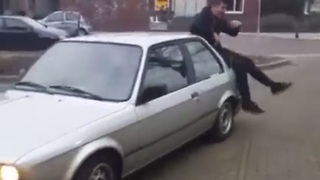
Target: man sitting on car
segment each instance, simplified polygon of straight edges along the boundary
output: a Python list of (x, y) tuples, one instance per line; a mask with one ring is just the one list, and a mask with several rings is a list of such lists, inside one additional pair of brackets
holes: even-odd
[(250, 74), (254, 78), (264, 85), (270, 88), (273, 94), (278, 94), (288, 89), (293, 83), (280, 82), (276, 82), (272, 80), (259, 69), (254, 63), (252, 59), (223, 47), (220, 41), (220, 33), (225, 33), (231, 36), (237, 36), (240, 30), (241, 22), (236, 20), (228, 22), (225, 18), (225, 13), (227, 8), (228, 0), (208, 0), (208, 6), (204, 7), (200, 13), (196, 16), (194, 21), (191, 26), (190, 31), (191, 33), (202, 37), (219, 52), (224, 59), (227, 65), (233, 69), (236, 75), (237, 83), (239, 91), (242, 97), (243, 102), (242, 106), (244, 111), (259, 114), (265, 112), (256, 103), (252, 101), (249, 88), (247, 74)]

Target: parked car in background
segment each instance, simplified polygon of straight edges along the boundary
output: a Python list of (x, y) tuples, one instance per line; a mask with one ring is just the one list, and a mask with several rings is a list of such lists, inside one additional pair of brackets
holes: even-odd
[(73, 11), (56, 11), (39, 21), (44, 24), (49, 25), (47, 26), (58, 28), (67, 31), (70, 36), (80, 36), (89, 34), (92, 30), (92, 28), (89, 22), (85, 20), (84, 16), (81, 13)]
[(0, 16), (0, 50), (15, 51), (42, 50), (46, 49), (56, 42), (67, 37), (69, 35), (65, 31), (55, 28), (47, 27), (32, 19), (28, 17), (22, 16)]
[(0, 168), (2, 180), (94, 180), (118, 180), (139, 169), (197, 137), (203, 134), (209, 139), (215, 141), (223, 141), (231, 135), (234, 124), (234, 118), (239, 109), (239, 97), (236, 89), (234, 73), (224, 62), (214, 49), (202, 38), (186, 34), (156, 33), (107, 33), (67, 39), (57, 43), (44, 53), (15, 87), (4, 94), (4, 100), (0, 101), (0, 123), (2, 128), (0, 132)]

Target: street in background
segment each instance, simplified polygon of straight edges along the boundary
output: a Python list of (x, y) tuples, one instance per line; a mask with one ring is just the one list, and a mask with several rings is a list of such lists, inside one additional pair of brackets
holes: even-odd
[(68, 32), (69, 36), (81, 36), (86, 35), (91, 33), (92, 29), (92, 28), (89, 22), (85, 19), (83, 15), (82, 16), (79, 12), (71, 11), (57, 11), (52, 13), (46, 17), (38, 21), (42, 23), (48, 25), (46, 26), (58, 28), (64, 30)]
[(28, 17), (24, 16), (0, 16), (0, 51), (31, 51), (44, 50), (46, 49), (56, 42), (67, 37), (68, 36), (66, 32), (62, 30), (56, 28), (48, 27)]

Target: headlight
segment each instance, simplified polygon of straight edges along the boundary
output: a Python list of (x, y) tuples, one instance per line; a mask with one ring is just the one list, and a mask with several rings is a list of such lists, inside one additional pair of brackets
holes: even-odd
[(0, 179), (3, 180), (19, 180), (19, 173), (17, 169), (15, 167), (11, 166), (2, 166), (0, 170)]

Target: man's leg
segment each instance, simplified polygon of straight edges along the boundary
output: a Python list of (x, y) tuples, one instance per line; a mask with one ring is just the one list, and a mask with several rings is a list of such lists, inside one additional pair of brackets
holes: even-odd
[(227, 50), (231, 57), (231, 61), (242, 69), (248, 73), (254, 78), (262, 84), (266, 86), (271, 88), (271, 92), (274, 94), (277, 94), (282, 92), (288, 89), (291, 85), (291, 83), (285, 83), (275, 82), (272, 80), (255, 65), (253, 61), (249, 58), (245, 56), (229, 50), (227, 49), (223, 50), (226, 51)]
[(244, 111), (246, 111), (257, 114), (265, 112), (258, 106), (258, 105), (251, 100), (251, 96), (249, 88), (247, 72), (246, 72), (244, 67), (243, 69), (243, 63), (242, 65), (241, 61), (234, 61), (232, 58), (232, 54), (227, 50), (223, 50), (223, 49), (219, 51), (222, 56), (224, 59), (227, 65), (233, 69), (235, 73), (236, 77), (236, 79), (237, 87), (239, 91), (242, 98), (242, 107)]

